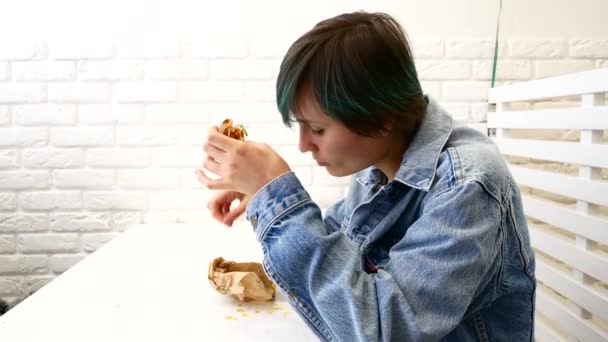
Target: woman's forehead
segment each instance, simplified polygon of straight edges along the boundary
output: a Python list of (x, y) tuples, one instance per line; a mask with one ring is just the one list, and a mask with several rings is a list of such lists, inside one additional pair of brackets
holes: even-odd
[(298, 94), (296, 98), (293, 114), (295, 119), (302, 122), (325, 121), (331, 118), (324, 112), (324, 111), (316, 100), (315, 96), (310, 87), (304, 87)]

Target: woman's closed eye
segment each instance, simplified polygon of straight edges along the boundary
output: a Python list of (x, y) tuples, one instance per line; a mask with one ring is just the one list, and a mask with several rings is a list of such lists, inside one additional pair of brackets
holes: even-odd
[(300, 125), (300, 129), (309, 129), (312, 134), (318, 136), (322, 135), (323, 134), (325, 130), (323, 128), (313, 127), (313, 125), (311, 125), (311, 123), (305, 120), (297, 120), (299, 125)]
[(324, 129), (316, 129), (311, 127), (311, 131), (313, 135), (322, 135), (324, 131)]

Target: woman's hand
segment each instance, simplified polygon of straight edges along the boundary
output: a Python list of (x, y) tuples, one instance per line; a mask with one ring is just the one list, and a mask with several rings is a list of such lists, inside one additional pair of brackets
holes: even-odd
[(210, 179), (201, 168), (196, 171), (199, 182), (209, 189), (216, 190), (232, 190), (247, 195), (252, 196), (262, 187), (280, 175), (290, 171), (288, 164), (269, 146), (265, 144), (250, 142), (244, 142), (226, 137), (218, 132), (216, 127), (209, 127), (207, 139), (202, 146), (207, 155), (203, 163), (203, 169), (208, 170), (221, 178), (217, 179)]
[[(220, 191), (212, 195), (208, 202), (208, 207), (211, 212), (213, 218), (228, 226), (232, 226), (233, 222), (241, 215), (244, 213), (247, 204), (250, 198), (250, 196), (234, 191)], [(232, 208), (232, 203), (238, 199), (239, 203), (236, 207)]]

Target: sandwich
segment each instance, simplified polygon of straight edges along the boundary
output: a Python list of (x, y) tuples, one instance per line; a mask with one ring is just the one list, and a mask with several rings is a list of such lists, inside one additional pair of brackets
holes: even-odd
[(241, 141), (245, 141), (245, 137), (248, 136), (244, 126), (239, 124), (240, 125), (233, 125), (233, 121), (228, 118), (223, 121), (220, 125), (218, 129), (220, 133), (224, 135)]

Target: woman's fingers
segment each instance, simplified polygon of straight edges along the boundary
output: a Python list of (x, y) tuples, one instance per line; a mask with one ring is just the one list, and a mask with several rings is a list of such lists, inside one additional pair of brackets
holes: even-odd
[(206, 140), (202, 146), (205, 153), (211, 158), (221, 162), (228, 158), (228, 151), (234, 150), (233, 144), (241, 141), (226, 137), (218, 132), (216, 127), (210, 127), (208, 130), (208, 134)]
[(222, 209), (222, 213), (224, 217), (230, 212), (231, 202), (232, 201), (228, 201), (224, 203), (223, 202)]
[(211, 212), (212, 217), (221, 222), (222, 222), (224, 218), (224, 214), (222, 212), (221, 205), (210, 205), (209, 208)]
[(212, 179), (207, 176), (201, 169), (197, 169), (196, 172), (197, 177), (199, 182), (205, 186), (207, 188), (212, 190), (219, 189), (224, 189), (226, 188), (224, 182), (220, 179)]
[(212, 217), (219, 221), (223, 221), (224, 215), (222, 211), (223, 203), (222, 203), (220, 198), (214, 198), (212, 197), (209, 201), (207, 205), (207, 206), (211, 213)]
[(207, 206), (210, 211), (213, 218), (220, 222), (224, 223), (226, 216), (230, 211), (231, 206), (234, 201), (240, 198), (240, 194), (233, 191), (219, 191), (213, 193), (209, 199)]
[(208, 144), (210, 143), (204, 143), (203, 148), (204, 152), (210, 157), (216, 160), (222, 160), (226, 154), (226, 151), (222, 150), (215, 146)]
[(245, 210), (247, 202), (242, 200), (241, 200), (239, 204), (234, 208), (231, 210), (224, 216), (223, 223), (228, 226), (232, 226), (233, 222), (240, 216), (245, 212)]
[(242, 141), (236, 139), (230, 138), (218, 132), (216, 127), (212, 127), (208, 129), (207, 144), (215, 147), (223, 151), (230, 151), (236, 146), (243, 143)]
[(209, 157), (207, 157), (203, 162), (203, 168), (221, 177), (221, 166), (218, 162), (213, 159)]
[[(228, 226), (232, 226), (233, 222), (244, 213), (249, 197), (245, 196), (241, 193), (233, 191), (220, 191), (213, 194), (210, 198), (208, 204), (208, 208), (210, 209), (212, 216), (217, 220)], [(238, 205), (234, 205), (234, 201), (239, 201)]]

